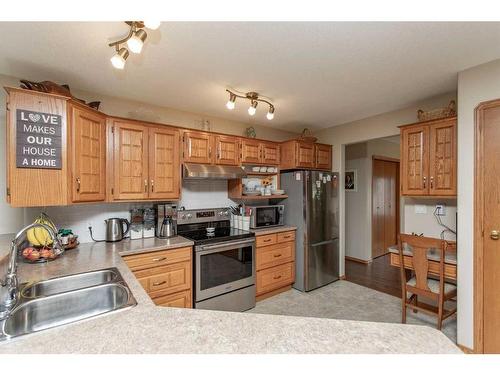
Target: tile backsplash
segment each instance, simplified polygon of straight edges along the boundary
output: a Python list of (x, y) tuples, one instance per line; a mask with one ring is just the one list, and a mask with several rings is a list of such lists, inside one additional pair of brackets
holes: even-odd
[[(117, 203), (95, 204), (84, 204), (65, 207), (27, 208), (25, 218), (26, 224), (33, 221), (40, 211), (46, 212), (52, 219), (58, 228), (68, 228), (72, 229), (74, 233), (78, 235), (80, 243), (92, 242), (88, 229), (90, 223), (93, 229), (93, 234), (95, 239), (104, 239), (105, 233), (105, 219), (116, 217), (126, 218), (130, 221), (130, 209), (137, 207), (152, 207), (153, 203), (145, 203)], [(182, 199), (178, 202), (178, 206), (183, 206), (187, 209), (226, 207), (235, 204), (227, 196), (227, 180), (184, 180), (182, 190)]]

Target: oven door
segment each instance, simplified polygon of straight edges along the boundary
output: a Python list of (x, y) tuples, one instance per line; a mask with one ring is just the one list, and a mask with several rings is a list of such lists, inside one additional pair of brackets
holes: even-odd
[(231, 241), (216, 244), (196, 246), (195, 251), (195, 299), (197, 302), (238, 289), (255, 284), (255, 238), (245, 240)]
[(278, 205), (274, 206), (264, 206), (252, 208), (252, 215), (251, 228), (260, 228), (274, 226), (283, 225), (283, 211), (284, 209), (282, 205)]

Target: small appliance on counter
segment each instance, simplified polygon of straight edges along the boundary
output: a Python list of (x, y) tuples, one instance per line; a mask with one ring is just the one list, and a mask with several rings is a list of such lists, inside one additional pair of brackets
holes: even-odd
[(270, 205), (266, 206), (250, 206), (250, 228), (255, 229), (267, 227), (282, 226), (284, 223), (284, 205)]
[[(127, 219), (119, 218), (112, 218), (105, 220), (106, 226), (106, 242), (116, 242), (120, 241), (125, 238), (128, 233), (130, 229), (130, 224)], [(126, 227), (124, 231), (124, 223)]]
[(143, 237), (144, 225), (143, 220), (143, 216), (144, 214), (143, 209), (139, 208), (134, 208), (130, 210), (131, 214), (130, 237), (131, 240), (138, 239), (142, 239)]
[(177, 206), (175, 205), (162, 203), (155, 206), (156, 212), (156, 237), (161, 238), (169, 238), (173, 237), (177, 235)]

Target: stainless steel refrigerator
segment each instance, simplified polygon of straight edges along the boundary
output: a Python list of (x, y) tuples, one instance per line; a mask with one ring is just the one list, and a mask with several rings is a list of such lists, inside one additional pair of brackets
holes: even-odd
[(297, 171), (285, 172), (281, 174), (281, 188), (285, 190), (288, 197), (283, 203), (285, 205), (284, 220), (285, 224), (297, 226), (296, 239), (296, 279), (293, 288), (303, 291), (309, 291), (325, 285), (339, 279), (339, 213), (338, 190), (339, 178), (337, 173), (303, 170)]

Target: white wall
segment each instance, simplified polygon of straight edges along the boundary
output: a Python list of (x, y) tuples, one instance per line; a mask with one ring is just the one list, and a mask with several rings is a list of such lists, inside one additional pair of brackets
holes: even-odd
[(496, 60), (461, 72), (458, 76), (458, 216), (458, 324), (457, 342), (472, 349), (473, 346), (473, 286), (474, 276), (473, 271), (474, 185), (473, 177), (474, 165), (474, 110), (481, 102), (500, 98), (500, 60)]
[[(0, 233), (11, 233), (20, 229), (22, 225), (32, 222), (35, 216), (42, 210), (50, 215), (58, 226), (72, 228), (80, 237), (81, 243), (90, 241), (87, 228), (89, 222), (93, 223), (95, 238), (102, 238), (104, 234), (104, 219), (115, 216), (129, 218), (129, 209), (137, 204), (116, 203), (106, 204), (89, 204), (67, 207), (53, 207), (25, 209), (21, 208), (11, 208), (6, 202), (5, 195), (6, 189), (5, 156), (3, 156), (3, 162), (0, 167), (0, 209), (2, 213), (0, 217)], [(190, 128), (201, 129), (204, 122), (208, 120), (210, 126), (210, 130), (235, 135), (245, 135), (245, 130), (250, 124), (232, 121), (214, 117), (162, 107), (124, 99), (85, 92), (72, 88), (73, 96), (89, 101), (101, 100), (101, 111), (107, 114), (117, 116), (161, 123)], [(184, 205), (187, 209), (221, 207), (234, 203), (227, 198), (227, 181), (183, 181), (182, 198), (178, 205)], [(294, 138), (297, 134), (266, 127), (253, 125), (259, 138), (278, 141)], [(5, 106), (1, 104), (0, 109), (0, 124), (3, 128), (0, 132), (0, 154), (5, 155)], [(14, 77), (0, 75), (0, 86), (19, 86), (19, 79)], [(6, 98), (6, 91), (0, 90), (0, 101), (5, 104)]]
[[(456, 232), (456, 220), (457, 206), (456, 199), (423, 199), (404, 197), (403, 202), (402, 210), (405, 220), (403, 232), (411, 234), (412, 233), (422, 234), (427, 237), (440, 238), (442, 232), (444, 228), (438, 225), (435, 218), (434, 213), (437, 204), (445, 204), (445, 215), (440, 217), (442, 222)], [(455, 241), (457, 236), (452, 233), (446, 232), (443, 238)], [(420, 213), (421, 208), (425, 209), (425, 213)], [(418, 207), (419, 212), (415, 212)]]

